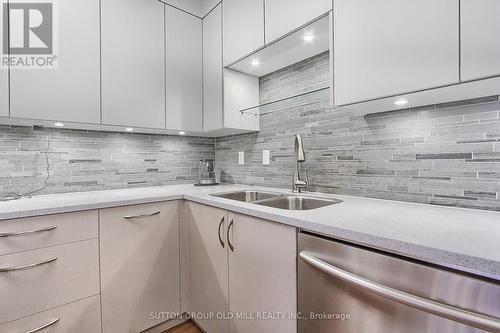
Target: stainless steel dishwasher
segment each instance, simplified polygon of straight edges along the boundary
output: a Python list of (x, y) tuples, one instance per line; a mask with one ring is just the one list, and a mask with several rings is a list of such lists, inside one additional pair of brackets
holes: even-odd
[(305, 233), (299, 233), (298, 281), (299, 285), (298, 298), (299, 308), (298, 333), (457, 333), (500, 332), (500, 284), (494, 281), (478, 278), (391, 255)]

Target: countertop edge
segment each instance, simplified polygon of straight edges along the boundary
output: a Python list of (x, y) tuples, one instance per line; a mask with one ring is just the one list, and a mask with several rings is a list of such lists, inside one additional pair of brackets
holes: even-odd
[(9, 220), (46, 215), (61, 214), (82, 211), (102, 209), (125, 206), (176, 200), (185, 200), (207, 205), (274, 222), (289, 225), (312, 233), (400, 256), (439, 266), (448, 268), (498, 281), (500, 281), (500, 261), (454, 252), (426, 245), (422, 245), (396, 239), (324, 224), (299, 217), (286, 216), (277, 212), (263, 210), (244, 203), (218, 199), (210, 196), (203, 192), (197, 193), (187, 190), (177, 189), (177, 193), (173, 192), (159, 193), (149, 195), (137, 194), (124, 198), (104, 199), (98, 195), (94, 198), (84, 203), (78, 203), (78, 197), (74, 203), (67, 201), (51, 207), (16, 210), (0, 214), (0, 223), (5, 220)]

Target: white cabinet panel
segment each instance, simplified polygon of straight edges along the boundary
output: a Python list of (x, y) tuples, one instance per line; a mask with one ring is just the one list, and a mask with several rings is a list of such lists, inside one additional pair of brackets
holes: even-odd
[[(179, 257), (178, 205), (176, 201), (168, 202), (121, 207), (100, 210), (100, 236), (101, 286), (103, 329), (103, 333), (128, 332), (139, 332), (161, 323), (169, 318), (150, 318), (150, 313), (171, 312), (180, 312)], [(126, 218), (126, 216), (138, 216), (135, 218)]]
[[(56, 308), (29, 316), (0, 326), (0, 332), (5, 333), (38, 332), (34, 330), (53, 322), (53, 324), (44, 329), (39, 332), (61, 333), (96, 333), (101, 332), (100, 303), (100, 296), (93, 296), (91, 297)], [(54, 322), (57, 318), (58, 322)]]
[[(229, 301), (231, 313), (274, 313), (295, 314), (297, 310), (296, 285), (296, 232), (294, 227), (279, 224), (239, 214), (229, 212), (228, 217), (229, 223), (233, 222), (229, 236), (234, 247), (233, 251), (229, 250)], [(254, 320), (234, 319), (230, 320), (230, 332), (263, 333), (285, 332), (290, 333), (296, 332), (296, 321), (286, 316), (286, 319), (274, 320)]]
[(464, 81), (496, 75), (500, 75), (500, 21), (499, 17), (500, 11), (500, 1), (496, 0), (461, 0), (461, 80)]
[(221, 3), (216, 8), (205, 17), (203, 21), (203, 123), (204, 131), (209, 131), (222, 128), (223, 124), (223, 77), (222, 54), (222, 20)]
[(100, 124), (100, 64), (99, 7), (99, 0), (65, 0), (57, 3), (57, 17), (58, 23), (56, 35), (58, 46), (56, 53), (58, 60), (58, 69), (43, 69), (35, 70), (21, 69), (11, 71), (11, 117), (35, 119), (67, 121)]
[(206, 0), (159, 0), (176, 8), (178, 8), (182, 10), (197, 16), (200, 17), (204, 16), (202, 8), (205, 4)]
[(102, 0), (102, 118), (104, 124), (144, 127), (149, 128), (165, 128), (165, 85), (164, 4), (156, 0)]
[(331, 10), (332, 4), (331, 0), (265, 0), (265, 42), (268, 43), (307, 23), (324, 14)]
[(166, 75), (167, 79), (166, 86), (167, 95), (166, 120), (167, 129), (197, 131), (202, 131), (202, 21), (198, 18), (174, 8), (170, 6), (165, 6), (166, 14), (166, 64), (167, 62)]
[(340, 105), (389, 96), (455, 83), (459, 82), (459, 0), (423, 0), (419, 1), (407, 0), (334, 0), (334, 76), (335, 104)]
[(0, 273), (0, 323), (12, 321), (38, 312), (43, 311), (99, 293), (99, 270), (98, 243), (97, 239), (93, 239), (17, 253), (0, 256), (0, 267), (16, 267), (39, 263), (45, 263), (29, 268)]
[(0, 69), (0, 116), (4, 116), (5, 117), (9, 116), (9, 89), (8, 70), (6, 69)]
[(256, 108), (246, 113), (239, 112), (245, 109), (254, 107), (259, 105), (259, 78), (228, 69), (224, 69), (224, 127), (238, 129), (253, 131), (258, 131), (260, 127), (258, 114), (260, 109)]
[(264, 45), (264, 4), (263, 0), (223, 0), (223, 44), (224, 48), (223, 52), (224, 62), (224, 66), (226, 66), (250, 53), (255, 50)]
[[(228, 266), (226, 232), (227, 222), (226, 212), (223, 210), (190, 202), (188, 215), (189, 233), (190, 279), (191, 311), (195, 313), (225, 313), (229, 312), (228, 299)], [(222, 320), (215, 318), (199, 318), (195, 321), (208, 333), (228, 333), (229, 329), (227, 320)]]

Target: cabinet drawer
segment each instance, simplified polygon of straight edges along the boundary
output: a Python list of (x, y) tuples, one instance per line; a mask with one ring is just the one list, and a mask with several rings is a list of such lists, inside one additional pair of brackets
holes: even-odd
[(46, 310), (99, 293), (98, 240), (94, 239), (74, 243), (0, 256), (0, 316), (0, 324), (42, 311)]
[(38, 332), (36, 329), (40, 329), (39, 332), (62, 333), (96, 333), (101, 332), (100, 317), (100, 301), (99, 296), (93, 296), (88, 298), (59, 307), (2, 325), (0, 325), (0, 332), (5, 333), (13, 333)]
[(82, 240), (97, 238), (97, 231), (98, 211), (84, 211), (84, 212), (50, 215), (28, 218), (16, 219), (4, 221), (0, 221), (0, 256), (6, 254), (30, 250)]

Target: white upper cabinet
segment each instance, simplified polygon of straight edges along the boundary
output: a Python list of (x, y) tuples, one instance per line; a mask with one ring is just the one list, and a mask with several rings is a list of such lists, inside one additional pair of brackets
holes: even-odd
[(206, 0), (159, 0), (165, 3), (181, 10), (197, 16), (201, 18), (202, 17), (204, 16), (202, 10), (203, 4)]
[[(228, 69), (224, 69), (224, 127), (232, 129), (240, 129), (246, 131), (258, 131), (260, 127), (259, 120), (259, 79), (253, 76)], [(248, 110), (245, 112), (240, 112), (244, 110)]]
[(224, 48), (223, 52), (224, 60), (224, 67), (241, 58), (264, 45), (264, 4), (263, 0), (223, 0), (223, 42)]
[(500, 1), (496, 0), (461, 0), (461, 80), (464, 81), (497, 75), (500, 75), (500, 20), (499, 16), (500, 12)]
[(452, 84), (459, 83), (459, 0), (334, 0), (334, 75), (335, 105), (342, 105)]
[(268, 43), (309, 22), (331, 10), (332, 4), (331, 0), (265, 0), (265, 42)]
[(222, 18), (221, 3), (216, 8), (207, 15), (203, 20), (203, 123), (204, 131), (212, 131), (223, 127), (223, 78), (222, 55)]
[[(64, 0), (57, 3), (57, 28), (54, 32), (57, 46), (54, 51), (58, 58), (58, 69), (11, 69), (11, 117), (45, 120), (56, 120), (100, 124), (100, 72), (99, 0)], [(4, 89), (0, 88), (1, 93), (0, 108), (0, 113), (4, 114)]]
[(9, 116), (9, 90), (8, 83), (9, 85), (8, 74), (8, 70), (6, 69), (0, 69), (0, 116), (4, 116), (5, 117)]
[(152, 128), (165, 128), (165, 80), (164, 5), (156, 0), (102, 0), (102, 115), (103, 123), (109, 125), (119, 125)]
[(259, 80), (255, 77), (228, 69), (223, 69), (222, 61), (222, 16), (221, 5), (218, 5), (203, 21), (203, 100), (204, 132), (212, 132), (211, 135), (224, 135), (259, 130), (259, 115), (241, 113), (240, 110), (259, 105)]
[(202, 127), (202, 25), (201, 19), (169, 6), (165, 6), (166, 16), (166, 79), (167, 104), (166, 111), (166, 128), (176, 130), (201, 131)]

